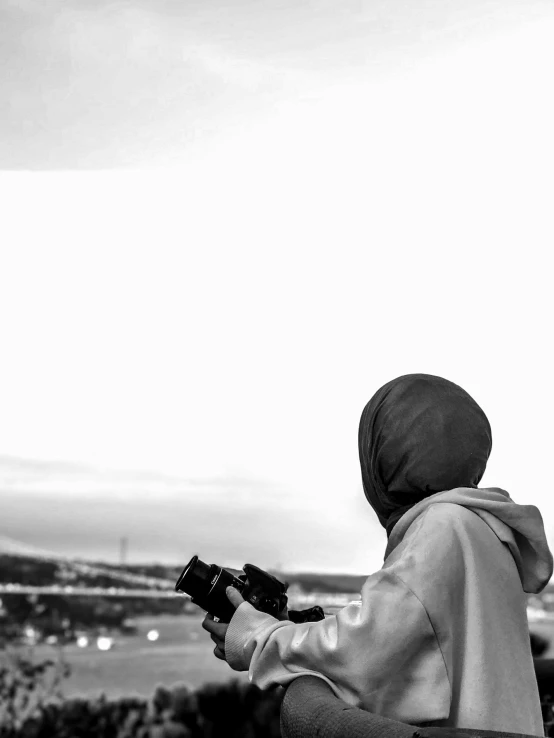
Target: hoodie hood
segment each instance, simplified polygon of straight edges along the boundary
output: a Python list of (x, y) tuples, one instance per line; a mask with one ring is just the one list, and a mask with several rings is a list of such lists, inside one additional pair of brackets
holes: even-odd
[(542, 516), (538, 508), (533, 505), (521, 505), (514, 502), (506, 491), (498, 488), (469, 488), (461, 487), (431, 495), (410, 508), (398, 521), (391, 531), (385, 555), (385, 559), (401, 542), (412, 523), (431, 505), (439, 503), (454, 503), (470, 509), (481, 518), (510, 550), (520, 575), (523, 589), (526, 593), (537, 593), (543, 590), (553, 574), (553, 559), (546, 538)]

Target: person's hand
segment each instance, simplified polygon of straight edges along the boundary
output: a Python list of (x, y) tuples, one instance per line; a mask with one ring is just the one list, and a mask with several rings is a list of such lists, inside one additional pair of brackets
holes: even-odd
[[(226, 660), (225, 651), (225, 638), (229, 623), (224, 623), (216, 622), (213, 615), (207, 614), (202, 623), (202, 628), (210, 633), (211, 640), (215, 643), (214, 654), (219, 660)], [(245, 601), (237, 589), (231, 586), (226, 588), (226, 594), (232, 605), (236, 608)]]
[(288, 608), (286, 604), (285, 607), (280, 611), (276, 617), (276, 619), (281, 620), (289, 620), (288, 612)]

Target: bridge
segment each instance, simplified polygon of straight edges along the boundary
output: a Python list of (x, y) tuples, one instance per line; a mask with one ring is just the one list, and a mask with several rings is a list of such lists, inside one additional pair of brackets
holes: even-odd
[[(0, 554), (30, 558), (56, 563), (81, 574), (107, 578), (135, 586), (125, 588), (120, 586), (102, 587), (62, 584), (55, 584), (44, 586), (23, 585), (19, 583), (8, 583), (0, 584), (0, 596), (12, 594), (35, 595), (92, 596), (115, 597), (135, 597), (166, 598), (179, 596), (175, 591), (175, 581), (164, 578), (147, 576), (101, 566), (94, 565), (21, 543), (7, 536), (0, 535)], [(185, 599), (190, 599), (185, 595)]]
[[(119, 586), (101, 587), (65, 584), (53, 584), (45, 586), (24, 585), (20, 583), (8, 583), (0, 584), (0, 597), (7, 595), (26, 595), (30, 596), (53, 595), (68, 597), (74, 596), (83, 597), (146, 598), (170, 598), (181, 597), (186, 601), (190, 601), (190, 597), (175, 593), (175, 581), (169, 579), (146, 576), (107, 567), (97, 566), (24, 544), (6, 536), (0, 535), (0, 553), (48, 561), (62, 565), (68, 569), (86, 575), (100, 576), (135, 586), (123, 587)], [(289, 609), (303, 609), (316, 604), (320, 605), (328, 615), (334, 612), (360, 596), (356, 594), (349, 595), (324, 592), (310, 593), (300, 592), (292, 585), (289, 594)]]
[(26, 595), (57, 595), (66, 597), (69, 596), (95, 596), (124, 598), (122, 597), (139, 598), (172, 598), (179, 596), (189, 599), (187, 595), (180, 595), (173, 590), (165, 589), (161, 590), (151, 589), (135, 589), (116, 587), (105, 588), (99, 587), (69, 586), (71, 585), (59, 586), (55, 585), (47, 586), (38, 586), (22, 585), (15, 583), (0, 584), (0, 596), (13, 594)]

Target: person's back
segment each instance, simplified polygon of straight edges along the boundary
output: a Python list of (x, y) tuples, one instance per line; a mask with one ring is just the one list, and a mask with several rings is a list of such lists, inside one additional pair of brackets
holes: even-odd
[(205, 623), (216, 643), (216, 654), (237, 670), (249, 670), (249, 679), (260, 688), (286, 684), (301, 675), (314, 675), (326, 681), (339, 698), (380, 715), (416, 725), (434, 725), (542, 735), (543, 729), (537, 684), (534, 673), (526, 614), (526, 593), (540, 593), (552, 575), (552, 560), (539, 510), (531, 505), (517, 505), (503, 489), (478, 489), (492, 446), (490, 425), (480, 406), (460, 387), (439, 377), (418, 374), (402, 376), (383, 386), (363, 409), (359, 430), (359, 451), (364, 493), (387, 532), (388, 542), (383, 568), (367, 578), (358, 601), (322, 621), (296, 624), (277, 620), (234, 598), (236, 611), (228, 627)]
[[(494, 489), (458, 489), (428, 497), (401, 518), (389, 540), (388, 554), (382, 571), (392, 571), (405, 582), (426, 611), (445, 665), (450, 692), (443, 708), (449, 714), (441, 719), (428, 718), (437, 726), (464, 727), (540, 735), (543, 731), (541, 711), (527, 626), (526, 597), (523, 587), (536, 588), (538, 579), (548, 574), (548, 560), (522, 555), (515, 540), (528, 542), (521, 531), (528, 527), (540, 536), (543, 524), (536, 508), (514, 504), (503, 491)], [(396, 706), (398, 693), (392, 687), (390, 699)], [(379, 714), (393, 715), (373, 704)], [(425, 699), (421, 692), (412, 696), (414, 700)], [(409, 707), (402, 717), (409, 720)], [(517, 562), (508, 544), (516, 551)], [(432, 680), (431, 673), (424, 678)]]

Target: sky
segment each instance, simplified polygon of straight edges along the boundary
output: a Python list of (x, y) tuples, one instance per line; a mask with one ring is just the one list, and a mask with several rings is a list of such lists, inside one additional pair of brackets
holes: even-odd
[(128, 560), (185, 563), (194, 553), (211, 563), (368, 574), (381, 566), (386, 537), (363, 496), (357, 452), (357, 426), (363, 406), (384, 382), (406, 372), (440, 374), (465, 387), (486, 411), (493, 429), (493, 453), (482, 486), (502, 486), (519, 502), (539, 505), (554, 545), (554, 509), (548, 471), (552, 437), (551, 283), (554, 99), (552, 94), (554, 10), (548, 2), (361, 2), (121, 3), (4, 2), (0, 51), (0, 534), (65, 555), (117, 561), (121, 536), (129, 538)]

